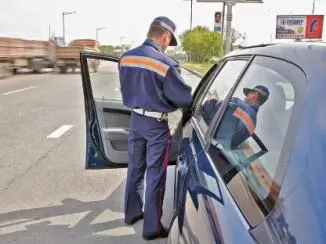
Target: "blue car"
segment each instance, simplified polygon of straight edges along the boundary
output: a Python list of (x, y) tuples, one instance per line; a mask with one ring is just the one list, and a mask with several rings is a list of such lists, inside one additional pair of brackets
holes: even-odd
[[(264, 244), (273, 243), (326, 243), (326, 59), (326, 43), (288, 43), (263, 45), (236, 50), (218, 61), (198, 83), (193, 92), (194, 104), (183, 109), (179, 116), (171, 117), (173, 140), (170, 155), (170, 164), (175, 166), (174, 186), (168, 185), (174, 190), (173, 217), (171, 221), (168, 243), (260, 243)], [(129, 132), (129, 124), (130, 110), (123, 106), (119, 87), (117, 58), (93, 53), (81, 53), (81, 64), (87, 126), (86, 169), (127, 167), (127, 140)], [(98, 73), (89, 72), (88, 65), (93, 59), (100, 60)], [(261, 91), (257, 91), (256, 87), (263, 87), (267, 92), (263, 103)], [(246, 113), (249, 106), (255, 109), (254, 113)]]

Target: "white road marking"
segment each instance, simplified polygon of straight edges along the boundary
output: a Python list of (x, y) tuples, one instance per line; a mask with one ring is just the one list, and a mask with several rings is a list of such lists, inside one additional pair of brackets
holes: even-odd
[(30, 87), (29, 87), (21, 89), (8, 92), (1, 94), (4, 95), (9, 95), (17, 93), (28, 90), (33, 89), (36, 87), (32, 86)]
[(124, 215), (122, 212), (115, 212), (108, 209), (107, 209), (98, 214), (97, 217), (90, 223), (93, 224), (105, 224), (105, 223), (121, 219), (125, 216)]
[(74, 126), (72, 125), (62, 125), (62, 126), (58, 128), (58, 129), (54, 131), (49, 135), (48, 134), (47, 138), (58, 138), (60, 137)]
[(117, 227), (106, 230), (102, 231), (100, 231), (92, 234), (96, 236), (100, 236), (102, 237), (104, 236), (111, 237), (109, 236), (114, 237), (131, 236), (136, 234), (136, 232), (134, 228), (133, 227), (125, 226), (119, 226)]

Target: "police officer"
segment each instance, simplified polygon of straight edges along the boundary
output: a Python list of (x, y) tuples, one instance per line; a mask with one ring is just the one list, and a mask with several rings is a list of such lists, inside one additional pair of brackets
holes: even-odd
[[(215, 139), (218, 135), (219, 140), (222, 137), (230, 140), (230, 147), (234, 148), (238, 146), (247, 139), (253, 134), (256, 127), (257, 119), (257, 114), (259, 109), (267, 100), (269, 96), (269, 92), (268, 88), (262, 85), (258, 85), (253, 88), (244, 88), (243, 91), (245, 98), (243, 102), (241, 99), (235, 97), (231, 98), (228, 109), (226, 112), (224, 122), (221, 126), (222, 127), (220, 132), (216, 131)], [(216, 112), (219, 108), (222, 105), (223, 101), (218, 101), (214, 95), (211, 95), (209, 99), (203, 104), (202, 109), (202, 114), (205, 121), (209, 124), (213, 118)]]
[(236, 104), (237, 108), (234, 112), (233, 115), (238, 118), (241, 122), (237, 126), (233, 136), (232, 141), (231, 147), (234, 148), (240, 145), (244, 141), (250, 137), (254, 132), (256, 127), (257, 121), (257, 114), (261, 106), (266, 102), (269, 97), (269, 92), (268, 88), (262, 85), (258, 85), (253, 88), (244, 88), (243, 91), (246, 97), (245, 96), (244, 102), (238, 98), (232, 98), (231, 101), (232, 103)]
[[(121, 90), (124, 105), (132, 109), (131, 122), (131, 130), (128, 142), (129, 161), (125, 197), (125, 224), (132, 224), (144, 217), (143, 230), (143, 238), (148, 240), (160, 237), (167, 237), (169, 231), (161, 225), (162, 207), (165, 189), (166, 175), (169, 157), (170, 135), (167, 120), (168, 113), (192, 103), (191, 88), (185, 84), (178, 71), (178, 63), (164, 54), (167, 46), (176, 46), (177, 42), (174, 34), (176, 26), (168, 17), (157, 17), (151, 22), (146, 41), (140, 46), (125, 53), (121, 58), (119, 63)], [(143, 206), (142, 193), (145, 170), (146, 172), (146, 185), (144, 213), (142, 211)]]

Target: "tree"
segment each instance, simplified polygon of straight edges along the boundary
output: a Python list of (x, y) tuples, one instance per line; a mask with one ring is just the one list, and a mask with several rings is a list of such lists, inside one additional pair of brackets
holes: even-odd
[(100, 48), (101, 52), (108, 55), (113, 55), (114, 51), (114, 46), (110, 45), (102, 45)]
[(231, 50), (233, 50), (237, 47), (240, 46), (244, 46), (246, 42), (246, 38), (247, 39), (246, 33), (241, 33), (236, 30), (233, 28), (232, 27), (231, 36)]
[(180, 37), (183, 48), (192, 61), (196, 61), (200, 62), (207, 61), (213, 57), (216, 56), (216, 57), (220, 56), (221, 37), (220, 33), (215, 32), (211, 32), (208, 27), (202, 26), (197, 26), (192, 31), (188, 30), (183, 33)]

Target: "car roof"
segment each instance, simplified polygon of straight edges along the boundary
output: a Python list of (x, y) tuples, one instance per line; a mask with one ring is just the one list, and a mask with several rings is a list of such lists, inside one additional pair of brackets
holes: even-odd
[(225, 56), (228, 57), (242, 55), (260, 55), (269, 56), (285, 60), (293, 63), (300, 67), (305, 73), (307, 77), (308, 82), (311, 82), (315, 80), (314, 77), (325, 77), (326, 57), (326, 42), (292, 42), (290, 43), (278, 43), (264, 44), (248, 47), (241, 48), (231, 52)]

